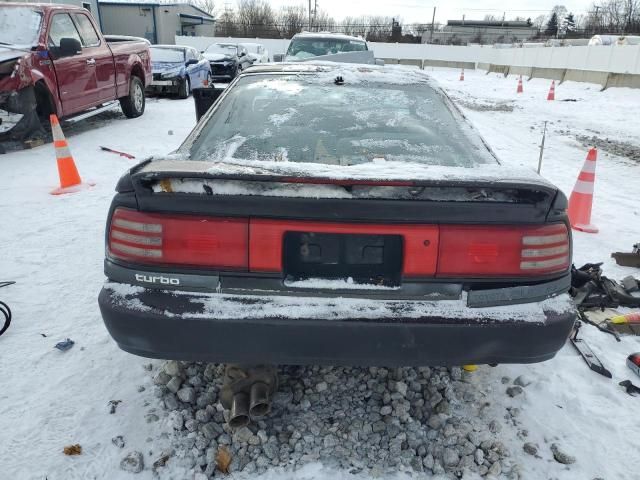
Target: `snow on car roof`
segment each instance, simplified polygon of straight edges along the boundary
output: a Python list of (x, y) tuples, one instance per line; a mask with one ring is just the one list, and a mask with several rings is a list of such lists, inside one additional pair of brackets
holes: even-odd
[(317, 74), (318, 83), (323, 83), (327, 81), (333, 81), (337, 76), (341, 76), (346, 83), (385, 83), (401, 85), (417, 84), (426, 83), (437, 89), (437, 84), (425, 71), (414, 68), (396, 65), (388, 65), (384, 66), (340, 63), (325, 61), (315, 61), (311, 62), (297, 62), (257, 65), (242, 75), (248, 75), (266, 73), (302, 73)]
[(364, 42), (366, 43), (362, 37), (351, 36), (349, 35), (330, 32), (302, 32), (295, 35), (292, 40), (299, 37), (312, 38), (342, 39), (345, 40), (352, 40)]

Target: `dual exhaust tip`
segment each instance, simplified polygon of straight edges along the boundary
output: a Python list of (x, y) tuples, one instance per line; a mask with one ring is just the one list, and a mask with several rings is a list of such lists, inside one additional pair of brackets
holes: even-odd
[(268, 385), (262, 382), (256, 382), (251, 385), (249, 394), (241, 391), (233, 395), (230, 411), (229, 426), (233, 428), (240, 428), (248, 425), (252, 418), (257, 418), (265, 416), (269, 413), (271, 408), (270, 389)]

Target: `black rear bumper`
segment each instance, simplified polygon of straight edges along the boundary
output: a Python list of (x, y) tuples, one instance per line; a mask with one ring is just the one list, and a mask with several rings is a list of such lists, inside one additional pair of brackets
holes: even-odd
[(229, 81), (233, 80), (236, 76), (238, 72), (238, 65), (233, 65), (225, 66), (221, 64), (215, 63), (210, 62), (211, 72), (211, 77), (213, 81)]
[[(543, 307), (529, 318), (491, 320), (485, 316), (487, 309), (474, 309), (478, 318), (437, 315), (426, 317), (404, 316), (401, 308), (390, 318), (300, 318), (293, 306), (290, 315), (273, 317), (249, 314), (269, 308), (269, 299), (234, 296), (233, 301), (237, 306), (237, 318), (229, 317), (228, 310), (213, 308), (222, 313), (218, 316), (202, 309), (203, 302), (229, 302), (229, 297), (222, 296), (179, 293), (134, 287), (123, 292), (107, 283), (99, 295), (99, 303), (104, 322), (109, 332), (123, 350), (143, 357), (244, 364), (298, 364), (408, 366), (483, 364), (496, 363), (533, 363), (551, 359), (564, 344), (574, 324), (576, 315), (566, 294), (560, 295), (566, 306), (556, 310)], [(520, 309), (521, 305), (501, 308)]]

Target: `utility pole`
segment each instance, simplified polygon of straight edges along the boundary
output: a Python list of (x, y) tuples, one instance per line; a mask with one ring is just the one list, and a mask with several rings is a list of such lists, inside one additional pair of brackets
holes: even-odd
[[(316, 0), (314, 0), (313, 20), (313, 24), (317, 24), (317, 15), (318, 1)], [(320, 32), (321, 28), (322, 27), (317, 27)]]
[(430, 43), (433, 43), (434, 26), (435, 22), (436, 7), (434, 5), (433, 9), (433, 13), (431, 26), (430, 37)]
[(308, 0), (308, 17), (309, 31), (313, 30), (312, 29), (312, 15), (311, 4), (311, 0)]
[(600, 27), (599, 14), (599, 10), (601, 7), (596, 5), (595, 8), (596, 29), (596, 30), (595, 34), (600, 33)]

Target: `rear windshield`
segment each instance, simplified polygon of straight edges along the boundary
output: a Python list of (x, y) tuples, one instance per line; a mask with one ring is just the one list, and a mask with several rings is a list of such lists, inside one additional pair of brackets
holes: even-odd
[(406, 162), (433, 165), (471, 167), (480, 163), (496, 163), (495, 159), (477, 135), (460, 116), (452, 111), (445, 97), (428, 83), (403, 85), (375, 82), (334, 83), (334, 77), (318, 79), (315, 74), (301, 75), (260, 75), (244, 77), (229, 91), (190, 146), (190, 158), (194, 160), (224, 161), (243, 160), (287, 161), (347, 166), (380, 161)]
[(344, 39), (308, 38), (294, 38), (289, 45), (286, 56), (291, 58), (300, 59), (308, 58), (316, 56), (329, 55), (347, 52), (367, 51), (367, 47), (364, 41)]
[(204, 51), (207, 53), (223, 53), (227, 55), (235, 55), (237, 52), (237, 48), (235, 45), (221, 44), (212, 44)]
[(174, 49), (158, 48), (150, 47), (152, 61), (157, 62), (165, 62), (176, 63), (185, 61), (185, 55), (184, 50), (180, 49)]

